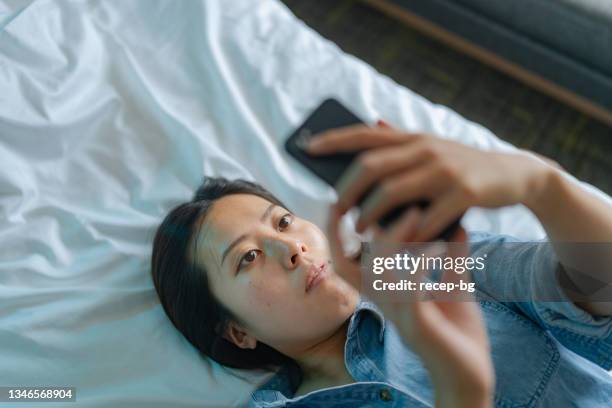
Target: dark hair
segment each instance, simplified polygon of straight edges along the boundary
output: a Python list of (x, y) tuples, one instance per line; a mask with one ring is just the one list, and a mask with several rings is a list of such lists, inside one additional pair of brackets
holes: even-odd
[(215, 178), (205, 177), (202, 185), (198, 188), (191, 201), (179, 205), (170, 211), (156, 231), (152, 252), (151, 271), (154, 285), (164, 310), (174, 325), (194, 347), (220, 364), (235, 368), (263, 368), (274, 366), (297, 365), (294, 360), (259, 341), (254, 349), (241, 349), (221, 336), (230, 320), (240, 322), (211, 292), (206, 271), (202, 266), (189, 259), (189, 248), (195, 241), (194, 237), (211, 206), (222, 197), (233, 194), (252, 194), (283, 207), (288, 208), (271, 193), (258, 184), (240, 179), (230, 181), (224, 178)]

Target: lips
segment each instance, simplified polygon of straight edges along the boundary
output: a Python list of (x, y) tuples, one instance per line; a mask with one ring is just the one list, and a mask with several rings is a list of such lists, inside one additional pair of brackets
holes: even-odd
[(327, 263), (321, 262), (322, 263), (312, 264), (308, 269), (305, 288), (305, 292), (307, 293), (311, 290), (326, 276), (327, 272)]

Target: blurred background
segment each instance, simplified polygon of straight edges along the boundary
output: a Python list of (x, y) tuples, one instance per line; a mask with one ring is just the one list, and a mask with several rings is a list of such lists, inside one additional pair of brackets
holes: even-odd
[[(529, 149), (553, 158), (572, 174), (612, 194), (612, 89), (606, 89), (612, 82), (612, 67), (605, 58), (612, 58), (612, 49), (598, 51), (597, 46), (612, 47), (612, 0), (603, 0), (599, 2), (608, 12), (593, 9), (593, 1), (565, 0), (533, 3), (547, 3), (556, 8), (542, 10), (525, 8), (527, 1), (433, 1), (281, 0), (305, 23), (349, 53), (367, 62), (380, 72), (434, 102), (448, 106), (465, 117), (488, 128), (498, 136), (520, 147)], [(468, 43), (454, 46), (458, 39)], [(469, 48), (476, 44), (476, 51)]]

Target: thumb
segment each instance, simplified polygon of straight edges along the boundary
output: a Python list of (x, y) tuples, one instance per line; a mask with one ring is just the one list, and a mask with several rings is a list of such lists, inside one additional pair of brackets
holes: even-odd
[[(469, 245), (467, 241), (467, 235), (463, 227), (460, 227), (446, 244), (447, 250), (447, 256), (451, 258), (455, 261), (459, 258), (463, 258), (469, 255)], [(454, 270), (448, 270), (444, 272), (443, 279), (444, 282), (451, 282), (458, 283), (463, 274), (468, 279), (470, 279), (468, 271), (461, 272)]]
[(343, 254), (343, 250), (342, 243), (339, 231), (341, 215), (336, 205), (331, 205), (328, 210), (328, 218), (326, 228), (327, 235), (331, 253), (334, 258)]
[(336, 205), (329, 206), (329, 213), (327, 225), (327, 231), (328, 241), (332, 258), (332, 262), (335, 272), (342, 278), (356, 289), (360, 291), (361, 285), (361, 277), (359, 267), (359, 263), (346, 257), (344, 253), (344, 247), (340, 231), (340, 226), (342, 215)]

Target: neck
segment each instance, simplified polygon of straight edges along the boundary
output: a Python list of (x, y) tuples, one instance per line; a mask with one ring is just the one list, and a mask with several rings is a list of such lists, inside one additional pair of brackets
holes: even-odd
[(336, 332), (329, 337), (309, 348), (302, 355), (296, 359), (302, 370), (305, 381), (310, 379), (325, 380), (329, 382), (336, 382), (343, 381), (347, 378), (348, 373), (345, 367), (344, 356), (344, 350), (347, 334), (348, 324), (350, 319), (347, 319)]

